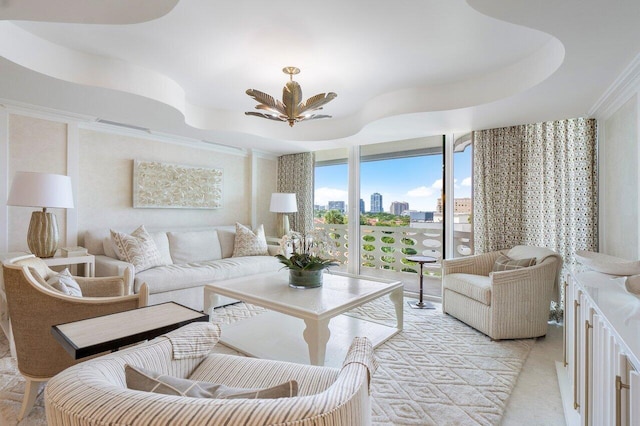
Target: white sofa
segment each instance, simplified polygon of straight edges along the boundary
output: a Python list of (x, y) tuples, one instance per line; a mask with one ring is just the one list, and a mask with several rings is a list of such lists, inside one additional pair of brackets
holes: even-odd
[[(278, 271), (282, 266), (274, 256), (279, 250), (279, 246), (269, 246), (269, 256), (256, 256), (232, 257), (235, 237), (235, 225), (170, 230), (149, 228), (148, 231), (155, 242), (165, 265), (138, 272), (132, 264), (118, 259), (112, 244), (109, 229), (88, 230), (84, 236), (84, 245), (91, 254), (95, 255), (95, 268), (96, 276), (122, 276), (129, 267), (133, 272), (131, 292), (137, 293), (145, 281), (149, 288), (149, 305), (173, 301), (198, 310), (203, 310), (203, 286), (212, 282), (250, 275)], [(236, 302), (228, 298), (222, 298), (221, 305)], [(134, 229), (117, 229), (117, 231), (130, 233)]]

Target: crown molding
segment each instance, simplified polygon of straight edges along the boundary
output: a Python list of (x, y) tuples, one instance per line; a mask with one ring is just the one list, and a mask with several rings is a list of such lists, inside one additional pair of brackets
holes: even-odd
[(245, 157), (249, 155), (246, 149), (217, 143), (209, 141), (190, 138), (139, 128), (131, 127), (126, 124), (119, 125), (116, 123), (103, 123), (98, 121), (80, 123), (79, 126), (83, 129), (137, 138), (178, 145), (218, 152)]
[(205, 140), (201, 140), (163, 133), (121, 123), (109, 122), (100, 122), (98, 117), (73, 113), (3, 98), (0, 98), (0, 105), (6, 113), (65, 123), (77, 123), (79, 128), (156, 141), (166, 143), (170, 143), (245, 157), (249, 155), (248, 150)]
[(589, 115), (598, 119), (607, 119), (614, 113), (633, 96), (637, 94), (640, 90), (640, 54), (638, 54), (605, 92), (589, 111)]
[(63, 122), (67, 123), (74, 122), (79, 122), (94, 121), (98, 118), (94, 116), (72, 113), (41, 106), (31, 104), (3, 98), (0, 98), (0, 105), (4, 107), (9, 114), (21, 115), (58, 122)]

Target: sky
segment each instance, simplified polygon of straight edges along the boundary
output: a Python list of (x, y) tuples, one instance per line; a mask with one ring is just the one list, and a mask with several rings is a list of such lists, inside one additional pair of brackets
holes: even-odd
[[(391, 203), (395, 201), (408, 202), (410, 210), (425, 211), (436, 211), (436, 200), (441, 196), (442, 180), (442, 154), (425, 156), (366, 162), (360, 164), (361, 174), (361, 197), (365, 204), (365, 212), (370, 210), (371, 194), (377, 192), (382, 194), (384, 211), (389, 211)], [(326, 206), (329, 201), (348, 201), (348, 172), (346, 164), (315, 167), (315, 199), (314, 204)], [(471, 149), (467, 149), (463, 152), (454, 154), (454, 198), (461, 198), (470, 197), (471, 191)]]

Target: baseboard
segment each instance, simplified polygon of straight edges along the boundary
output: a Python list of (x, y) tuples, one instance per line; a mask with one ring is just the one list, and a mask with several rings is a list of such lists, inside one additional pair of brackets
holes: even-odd
[(561, 395), (565, 420), (567, 426), (580, 426), (580, 417), (577, 411), (573, 407), (573, 399), (572, 390), (566, 370), (562, 362), (556, 361), (556, 369), (559, 387)]

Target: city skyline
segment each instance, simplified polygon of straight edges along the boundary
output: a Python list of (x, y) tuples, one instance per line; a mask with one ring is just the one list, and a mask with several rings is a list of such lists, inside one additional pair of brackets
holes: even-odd
[[(378, 193), (382, 195), (383, 211), (389, 211), (392, 202), (408, 202), (411, 210), (420, 211), (436, 211), (437, 205), (437, 199), (441, 196), (442, 182), (442, 155), (425, 156), (402, 158), (364, 162), (360, 164), (361, 178), (361, 199), (365, 202), (365, 212), (371, 211), (371, 194)], [(315, 167), (315, 199), (314, 204), (327, 206), (329, 201), (344, 201), (347, 205), (348, 197), (348, 171), (346, 163), (328, 166)], [(471, 198), (471, 150), (467, 149), (463, 152), (454, 154), (454, 198)]]

